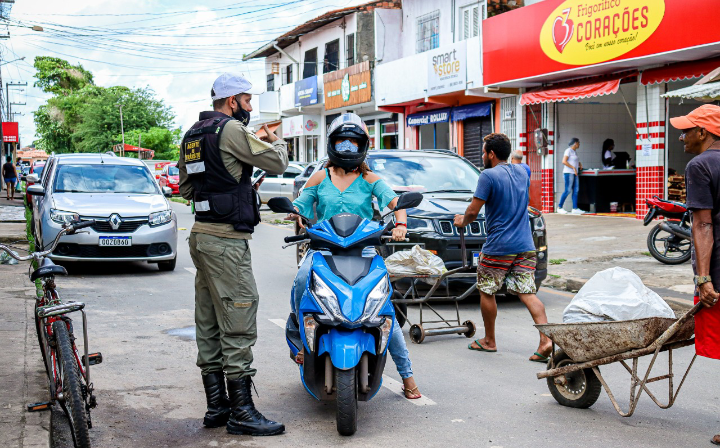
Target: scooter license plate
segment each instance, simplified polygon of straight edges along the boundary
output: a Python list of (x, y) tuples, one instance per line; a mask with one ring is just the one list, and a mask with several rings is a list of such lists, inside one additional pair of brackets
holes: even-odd
[(132, 237), (124, 236), (99, 236), (99, 246), (111, 246), (115, 247), (118, 246), (132, 246)]
[(472, 252), (472, 265), (474, 266), (478, 266), (479, 262), (480, 254), (480, 252)]

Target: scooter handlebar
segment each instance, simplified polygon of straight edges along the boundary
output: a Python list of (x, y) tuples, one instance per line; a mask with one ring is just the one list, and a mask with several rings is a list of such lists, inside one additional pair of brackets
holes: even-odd
[(309, 237), (305, 234), (298, 234), (300, 235), (296, 235), (285, 237), (284, 239), (285, 243), (289, 243), (298, 242), (306, 239)]

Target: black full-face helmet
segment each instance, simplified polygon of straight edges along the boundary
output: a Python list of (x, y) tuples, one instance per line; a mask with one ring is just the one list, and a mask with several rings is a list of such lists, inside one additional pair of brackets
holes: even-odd
[[(344, 113), (335, 119), (330, 125), (327, 132), (327, 151), (329, 160), (333, 165), (347, 170), (351, 170), (360, 166), (366, 158), (369, 147), (369, 136), (366, 126), (358, 115), (351, 113)], [(336, 139), (351, 138), (358, 140), (358, 148), (353, 147), (349, 150), (337, 149), (335, 143)]]

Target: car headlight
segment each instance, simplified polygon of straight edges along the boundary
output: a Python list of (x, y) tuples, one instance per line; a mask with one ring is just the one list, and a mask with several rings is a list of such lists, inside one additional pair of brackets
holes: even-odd
[(389, 284), (387, 276), (383, 276), (383, 277), (368, 295), (363, 314), (360, 319), (361, 321), (372, 320), (376, 318), (378, 313), (387, 300), (389, 293)]
[(168, 182), (171, 184), (178, 184), (179, 182), (180, 181), (173, 178), (168, 178)]
[(150, 226), (156, 226), (164, 224), (172, 220), (172, 210), (165, 210), (165, 211), (155, 212), (150, 214), (148, 218)]
[(434, 229), (432, 221), (428, 219), (416, 218), (412, 217), (408, 217), (407, 222), (407, 229), (415, 231), (434, 231)]
[(312, 293), (318, 304), (326, 315), (330, 316), (339, 321), (345, 323), (349, 323), (348, 319), (343, 314), (340, 308), (338, 300), (336, 295), (322, 279), (317, 275), (313, 274)]
[(68, 225), (75, 221), (79, 221), (79, 216), (77, 213), (52, 209), (51, 208), (50, 216), (51, 220), (59, 224)]
[(544, 230), (546, 226), (544, 220), (542, 216), (538, 216), (538, 217), (534, 219), (534, 230)]

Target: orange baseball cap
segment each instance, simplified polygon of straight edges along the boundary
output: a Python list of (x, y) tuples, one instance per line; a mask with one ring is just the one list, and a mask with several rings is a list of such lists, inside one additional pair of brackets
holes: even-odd
[(712, 105), (702, 105), (694, 110), (686, 116), (675, 117), (670, 119), (670, 122), (673, 127), (682, 130), (697, 127), (705, 128), (708, 132), (720, 137), (720, 106)]

